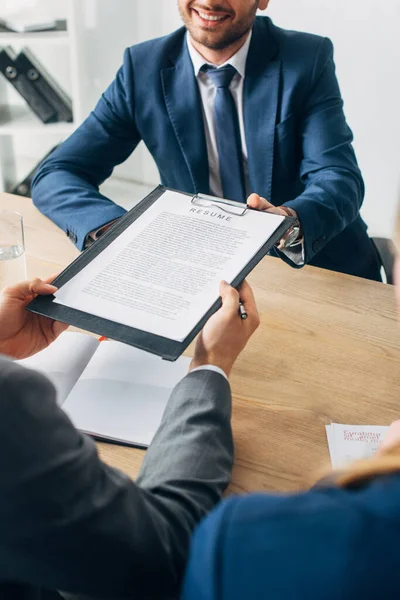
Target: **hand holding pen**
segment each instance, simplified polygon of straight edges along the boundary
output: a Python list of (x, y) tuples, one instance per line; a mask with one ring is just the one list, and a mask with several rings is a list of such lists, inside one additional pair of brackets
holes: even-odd
[(239, 315), (243, 320), (246, 319), (247, 319), (248, 315), (245, 308), (243, 303), (241, 302), (243, 301), (239, 301)]

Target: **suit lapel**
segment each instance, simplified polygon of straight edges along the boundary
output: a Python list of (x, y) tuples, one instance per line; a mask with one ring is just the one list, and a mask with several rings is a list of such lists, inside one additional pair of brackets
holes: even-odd
[(281, 69), (281, 62), (276, 56), (278, 47), (273, 35), (271, 22), (267, 19), (257, 20), (254, 25), (246, 66), (246, 72), (244, 84), (244, 116), (250, 185), (251, 191), (259, 194), (271, 201), (274, 152), (275, 129), (278, 109)]
[(203, 120), (202, 108), (198, 86), (194, 73), (193, 67), (187, 47), (186, 39), (184, 38), (180, 53), (175, 61), (172, 57), (174, 66), (162, 70), (161, 74), (165, 101), (170, 120), (190, 174), (193, 185), (193, 192), (209, 193), (209, 176), (208, 159)]

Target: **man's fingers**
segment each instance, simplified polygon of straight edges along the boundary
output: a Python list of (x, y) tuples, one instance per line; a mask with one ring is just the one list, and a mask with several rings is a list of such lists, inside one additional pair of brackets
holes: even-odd
[(247, 201), (247, 205), (252, 208), (258, 210), (280, 215), (287, 216), (287, 213), (279, 207), (277, 207), (272, 204), (264, 198), (254, 193), (249, 196)]
[(56, 287), (38, 278), (37, 278), (30, 282), (30, 294), (46, 295), (53, 294), (57, 289)]
[(287, 216), (287, 215), (284, 210), (283, 210), (279, 207), (274, 207), (267, 209), (266, 212), (274, 214), (283, 216)]
[(52, 327), (53, 333), (56, 339), (63, 331), (65, 331), (69, 326), (69, 325), (58, 321), (54, 321)]
[(230, 311), (233, 310), (238, 311), (239, 307), (239, 293), (226, 282), (222, 281), (220, 284), (220, 293), (222, 300), (223, 309)]
[(274, 206), (264, 198), (260, 196), (257, 194), (253, 193), (248, 197), (247, 201), (247, 205), (252, 208), (260, 211), (267, 210), (271, 208), (274, 208)]
[(247, 311), (247, 312), (252, 311), (257, 311), (255, 299), (253, 291), (251, 287), (245, 279), (239, 287), (239, 293), (240, 299)]
[(56, 278), (59, 274), (60, 273), (56, 273), (51, 276), (48, 277), (43, 280), (44, 282), (48, 284), (52, 284), (52, 283)]
[(244, 280), (241, 285), (239, 289), (240, 300), (243, 304), (246, 311), (248, 315), (253, 321), (256, 327), (258, 327), (260, 320), (253, 291), (250, 285)]
[(21, 282), (11, 286), (4, 288), (2, 292), (3, 297), (20, 300), (22, 301), (28, 299), (32, 296), (36, 294), (48, 295), (53, 293), (58, 289), (53, 286), (44, 282), (41, 279), (37, 278), (32, 280)]

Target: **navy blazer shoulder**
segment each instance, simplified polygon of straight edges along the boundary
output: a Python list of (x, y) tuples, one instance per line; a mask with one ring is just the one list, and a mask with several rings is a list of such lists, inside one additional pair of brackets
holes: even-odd
[(400, 556), (398, 552), (398, 542), (400, 531), (400, 474), (378, 478), (365, 487), (355, 490), (328, 488), (315, 488), (304, 494), (288, 495), (254, 495), (231, 498), (221, 504), (200, 526), (194, 536), (182, 596), (184, 600), (258, 600), (263, 597), (272, 600), (321, 600), (343, 600), (384, 598), (388, 600), (398, 598), (400, 581)]

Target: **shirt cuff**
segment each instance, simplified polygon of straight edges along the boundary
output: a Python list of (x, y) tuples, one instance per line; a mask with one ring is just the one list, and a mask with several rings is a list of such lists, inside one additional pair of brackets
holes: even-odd
[(85, 239), (85, 248), (98, 239), (114, 222), (118, 220), (119, 219), (115, 219), (103, 225), (102, 226), (88, 233)]
[(213, 371), (220, 374), (221, 375), (228, 381), (229, 381), (227, 376), (224, 371), (220, 368), (216, 366), (212, 365), (204, 365), (197, 367), (190, 371), (191, 373), (202, 370), (208, 370)]
[(291, 246), (287, 248), (280, 250), (283, 254), (297, 266), (303, 266), (305, 263), (304, 240), (303, 238)]

